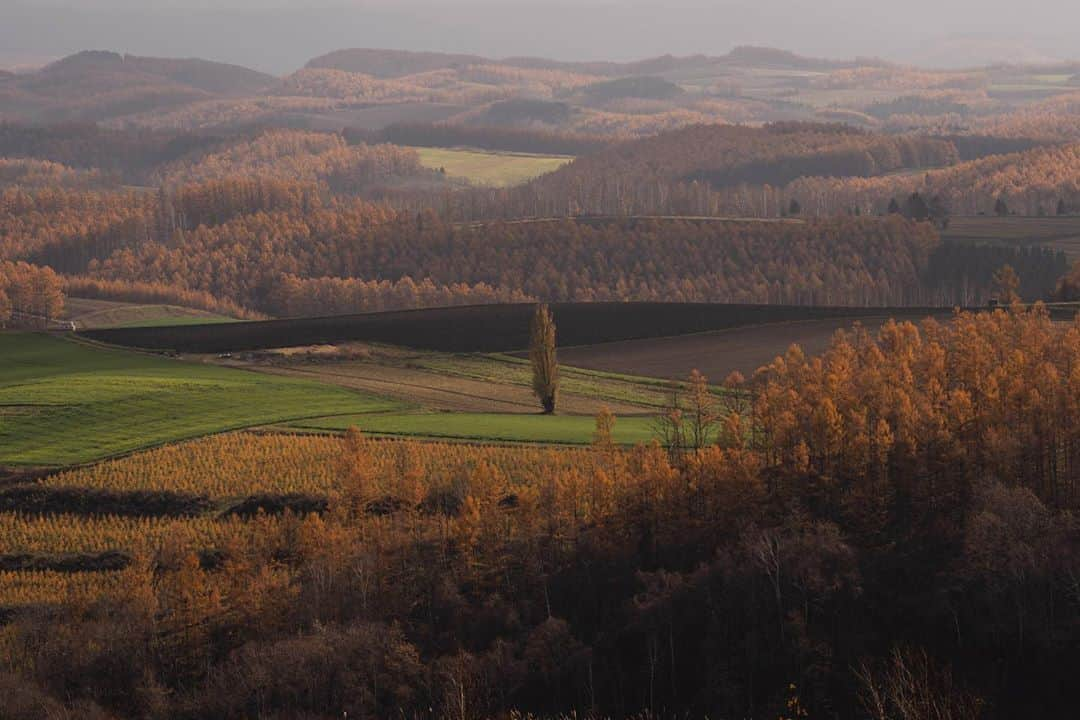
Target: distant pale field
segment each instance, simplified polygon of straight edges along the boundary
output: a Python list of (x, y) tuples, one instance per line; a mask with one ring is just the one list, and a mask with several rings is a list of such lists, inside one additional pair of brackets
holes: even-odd
[(554, 171), (573, 160), (570, 156), (537, 155), (518, 153), (506, 153), (461, 149), (429, 148), (415, 147), (423, 165), (432, 169), (444, 169), (448, 177), (465, 180), (472, 184), (499, 187), (507, 187), (520, 184), (539, 176)]

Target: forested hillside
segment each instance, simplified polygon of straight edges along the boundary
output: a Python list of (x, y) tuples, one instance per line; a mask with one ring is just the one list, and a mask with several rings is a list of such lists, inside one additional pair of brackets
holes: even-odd
[[(768, 223), (697, 220), (655, 220), (565, 221), (455, 225), (431, 215), (396, 214), (361, 200), (323, 199), (314, 186), (282, 181), (232, 179), (187, 185), (172, 193), (93, 196), (53, 192), (48, 196), (7, 193), (9, 253), (69, 274), (130, 283), (152, 283), (203, 292), (253, 310), (279, 315), (320, 314), (421, 306), (416, 283), (433, 283), (439, 297), (461, 303), (488, 297), (493, 301), (530, 297), (552, 301), (655, 300), (830, 305), (968, 305), (985, 301), (992, 291), (992, 271), (1007, 262), (1021, 270), (1028, 298), (1047, 297), (1066, 268), (1062, 257), (1053, 253), (943, 247), (934, 228), (897, 217)], [(50, 220), (42, 224), (41, 207), (48, 207)]]
[(1, 119), (45, 122), (74, 121), (94, 122), (121, 115), (161, 110), (219, 97), (231, 97), (255, 94), (268, 88), (274, 81), (273, 77), (244, 68), (194, 59), (182, 60), (138, 57), (108, 52), (84, 52), (53, 63), (31, 76), (14, 75), (0, 79)]

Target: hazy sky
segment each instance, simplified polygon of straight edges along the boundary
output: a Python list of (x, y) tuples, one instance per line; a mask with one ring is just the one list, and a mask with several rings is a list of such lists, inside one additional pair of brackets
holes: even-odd
[(722, 54), (739, 44), (771, 45), (807, 54), (840, 58), (866, 54), (924, 65), (960, 65), (991, 60), (1080, 59), (1080, 0), (819, 0), (554, 0), (251, 0), (0, 0), (0, 65), (51, 58), (84, 49), (106, 49), (160, 56), (196, 56), (237, 63), (280, 74), (295, 70), (313, 56), (344, 47), (380, 47), (477, 53), (490, 56), (537, 55), (566, 59), (632, 59), (665, 54)]

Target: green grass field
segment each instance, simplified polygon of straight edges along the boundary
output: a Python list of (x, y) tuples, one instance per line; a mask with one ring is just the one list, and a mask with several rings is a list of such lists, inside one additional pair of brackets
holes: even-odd
[(221, 431), (325, 415), (357, 414), (401, 409), (403, 404), (333, 386), (90, 346), (59, 338), (30, 333), (0, 333), (0, 465), (62, 465), (87, 462), (132, 450)]
[[(302, 429), (342, 431), (354, 426), (368, 434), (496, 442), (525, 442), (567, 444), (589, 444), (596, 426), (594, 418), (581, 416), (469, 413), (384, 413), (369, 415), (347, 415), (292, 422), (290, 426)], [(636, 416), (617, 418), (612, 438), (619, 444), (630, 445), (652, 441), (654, 435), (654, 418)]]
[(520, 184), (546, 173), (551, 172), (571, 161), (572, 157), (491, 152), (461, 149), (428, 148), (416, 147), (423, 166), (435, 169), (444, 169), (448, 177), (465, 180), (472, 184), (500, 187), (507, 187)]

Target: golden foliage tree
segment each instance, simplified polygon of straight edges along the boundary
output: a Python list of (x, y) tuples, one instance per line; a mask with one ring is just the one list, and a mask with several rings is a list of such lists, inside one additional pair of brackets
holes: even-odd
[(10, 319), (12, 312), (12, 305), (10, 299), (2, 287), (0, 290), (0, 327)]
[(993, 280), (993, 286), (1000, 303), (1010, 305), (1021, 300), (1019, 293), (1020, 279), (1012, 265), (1005, 264), (994, 273)]
[(595, 430), (593, 436), (593, 445), (599, 449), (606, 450), (613, 448), (613, 431), (616, 421), (616, 417), (607, 405), (604, 405), (597, 414), (595, 420)]

